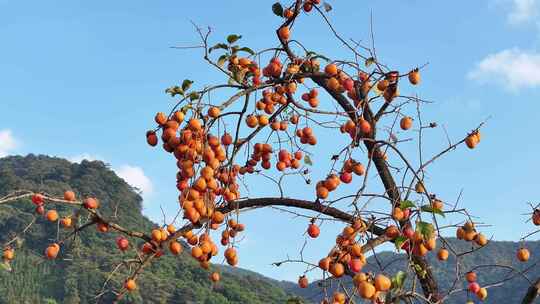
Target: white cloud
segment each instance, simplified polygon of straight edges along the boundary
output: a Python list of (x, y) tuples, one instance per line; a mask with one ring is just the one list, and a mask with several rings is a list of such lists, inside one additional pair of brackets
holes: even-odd
[(526, 23), (535, 20), (535, 17), (537, 17), (539, 9), (539, 0), (512, 0), (512, 9), (508, 16), (508, 21), (512, 24), (516, 25)]
[(540, 53), (527, 51), (523, 51), (517, 48), (512, 48), (501, 51), (497, 53), (488, 55), (477, 64), (473, 70), (468, 73), (468, 78), (482, 83), (494, 83), (500, 85), (509, 90), (514, 91), (524, 88), (540, 87)]
[[(153, 184), (149, 177), (146, 176), (142, 167), (127, 165), (128, 164), (113, 168), (113, 170), (118, 176), (126, 181), (130, 185), (140, 190), (145, 197), (153, 192)], [(82, 154), (67, 158), (69, 161), (75, 163), (79, 163), (83, 160), (93, 161), (96, 160), (100, 160), (105, 162), (101, 157), (87, 153), (82, 153)]]
[(12, 134), (12, 131), (8, 129), (4, 129), (6, 130), (0, 130), (0, 157), (2, 157), (6, 156), (18, 146), (18, 144)]
[(68, 158), (69, 161), (75, 163), (81, 163), (83, 159), (84, 160), (90, 161), (99, 160), (100, 158), (100, 157), (86, 153), (84, 153), (79, 155), (73, 156)]
[(150, 179), (145, 174), (142, 168), (136, 166), (124, 165), (114, 170), (117, 174), (119, 176), (125, 180), (130, 185), (137, 188), (142, 191), (143, 195), (150, 195), (153, 191), (153, 185)]

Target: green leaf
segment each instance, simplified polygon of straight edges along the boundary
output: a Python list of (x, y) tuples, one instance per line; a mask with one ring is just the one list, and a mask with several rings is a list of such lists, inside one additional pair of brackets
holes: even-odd
[(368, 57), (365, 61), (365, 66), (368, 67), (375, 62), (375, 58), (371, 57), (369, 59)]
[(186, 91), (190, 88), (193, 83), (194, 82), (188, 79), (185, 79), (182, 83), (182, 91)]
[(8, 261), (4, 261), (0, 263), (1, 268), (2, 268), (6, 271), (11, 272), (12, 270), (10, 263)]
[(189, 97), (191, 101), (195, 100), (200, 98), (200, 97), (199, 93), (195, 92), (193, 92), (189, 94)]
[(434, 213), (443, 217), (445, 217), (445, 215), (443, 211), (439, 209), (433, 208), (432, 206), (428, 205), (424, 205), (422, 206), (421, 207), (421, 211), (425, 212)]
[(214, 50), (219, 49), (223, 49), (227, 50), (228, 49), (228, 45), (224, 43), (219, 43), (209, 48), (209, 53), (210, 53)]
[(218, 58), (217, 63), (218, 66), (223, 67), (223, 66), (228, 58), (228, 55), (224, 54), (225, 55), (222, 55)]
[(400, 208), (403, 209), (412, 208), (417, 206), (413, 203), (413, 202), (409, 200), (405, 200), (400, 203)]
[(417, 264), (413, 264), (414, 268), (416, 272), (421, 272), (423, 270), (421, 266)]
[(306, 154), (304, 157), (304, 163), (307, 165), (312, 166), (313, 164), (313, 163), (310, 157)]
[(255, 55), (255, 52), (251, 49), (248, 47), (243, 47), (237, 50), (239, 51), (243, 51), (249, 53), (251, 55)]
[(173, 86), (173, 94), (174, 94), (173, 96), (177, 94), (181, 94), (183, 96), (185, 94), (184, 90), (180, 87), (179, 86), (175, 86), (174, 88)]
[(272, 10), (274, 14), (280, 17), (283, 17), (283, 9), (282, 5), (278, 2), (277, 2), (272, 5)]
[(392, 279), (392, 288), (395, 289), (401, 289), (403, 286), (406, 279), (407, 275), (406, 273), (402, 271), (398, 271), (394, 277)]
[(416, 225), (416, 230), (420, 232), (424, 237), (426, 239), (430, 239), (433, 235), (435, 230), (432, 224), (430, 223), (419, 221)]
[(243, 36), (239, 35), (232, 34), (227, 37), (227, 41), (230, 45), (231, 44), (239, 40), (239, 39)]
[(167, 88), (165, 91), (165, 93), (170, 94), (172, 98), (173, 97), (178, 94), (184, 95), (184, 91), (178, 86), (172, 86), (174, 87)]
[(186, 114), (188, 110), (192, 108), (190, 104), (183, 106), (180, 111), (185, 114)]
[(398, 236), (394, 241), (394, 242), (396, 249), (401, 250), (402, 245), (408, 240), (405, 236)]

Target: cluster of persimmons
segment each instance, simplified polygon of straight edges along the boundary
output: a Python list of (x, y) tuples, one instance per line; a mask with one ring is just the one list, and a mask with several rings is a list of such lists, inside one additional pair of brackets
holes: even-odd
[[(363, 111), (368, 95), (374, 91), (388, 104), (399, 96), (398, 81), (405, 75), (411, 85), (418, 85), (421, 80), (418, 67), (402, 75), (394, 71), (379, 76), (362, 71), (346, 72), (347, 65), (339, 61), (331, 61), (321, 69), (319, 60), (312, 56), (291, 58), (277, 53), (261, 68), (255, 58), (243, 57), (234, 52), (226, 57), (227, 66), (223, 71), (230, 73), (243, 90), (262, 91), (261, 96), (242, 111), (226, 112), (229, 104), (213, 105), (205, 103), (182, 92), (184, 102), (189, 100), (189, 104), (168, 114), (159, 111), (154, 117), (157, 128), (146, 132), (147, 143), (153, 147), (160, 145), (164, 151), (173, 157), (177, 166), (176, 183), (178, 201), (183, 217), (189, 225), (180, 235), (172, 224), (148, 232), (150, 237), (137, 250), (142, 254), (160, 256), (168, 252), (176, 256), (189, 247), (191, 255), (205, 269), (209, 269), (211, 259), (219, 254), (220, 249), (212, 238), (212, 230), (221, 230), (220, 244), (224, 247), (223, 256), (229, 265), (237, 266), (239, 259), (234, 239), (247, 228), (228, 212), (241, 197), (239, 179), (245, 174), (254, 174), (267, 170), (276, 170), (279, 174), (302, 169), (302, 162), (307, 163), (305, 148), (317, 145), (316, 130), (308, 125), (312, 119), (307, 113), (317, 114), (321, 97), (317, 87), (308, 88), (300, 94), (301, 88), (311, 72), (324, 80), (325, 90), (332, 94), (347, 96), (357, 111)], [(318, 261), (318, 268), (338, 279), (346, 274), (351, 275), (358, 295), (374, 301), (393, 287), (392, 279), (383, 273), (376, 274), (361, 272), (366, 263), (364, 243), (370, 224), (357, 216), (337, 235), (334, 247)], [(421, 211), (415, 205), (401, 204), (393, 204), (389, 215), (390, 223), (385, 227), (384, 236), (410, 255), (423, 256), (434, 250), (440, 261), (446, 261), (451, 254), (445, 244), (437, 250), (437, 231), (430, 225), (422, 227), (419, 222), (410, 219)], [(349, 154), (341, 160), (341, 166), (314, 184), (313, 201), (321, 204), (339, 187), (352, 182), (354, 176), (366, 178), (366, 166)], [(339, 122), (339, 131), (354, 143), (373, 138), (377, 127), (373, 122), (360, 115)], [(61, 218), (55, 209), (45, 210), (45, 197), (36, 193), (31, 199), (36, 206), (36, 212), (52, 222), (60, 221), (61, 227), (74, 229), (72, 217)], [(484, 247), (488, 242), (487, 238), (477, 231), (473, 222), (469, 221), (455, 230), (457, 238)], [(430, 197), (429, 212), (443, 213), (444, 203), (433, 195), (426, 192), (423, 182), (418, 180), (414, 188), (418, 194)], [(478, 284), (475, 271), (465, 275), (469, 290), (482, 300), (487, 298), (487, 290)], [(255, 137), (263, 129), (287, 138), (291, 147), (287, 149), (280, 143), (274, 144), (267, 140), (259, 140)], [(480, 131), (474, 130), (464, 140), (465, 145), (473, 150), (481, 140)], [(291, 38), (290, 21), (276, 31), (281, 42), (286, 44)], [(46, 259), (55, 259), (60, 252), (61, 243), (51, 243), (45, 250)], [(414, 118), (400, 114), (399, 126), (403, 132), (414, 127)], [(231, 133), (215, 126), (225, 125), (231, 114), (241, 116)], [(91, 196), (82, 200), (82, 206), (90, 211), (99, 209), (99, 201)], [(307, 227), (307, 234), (312, 238), (317, 238), (321, 231), (314, 218)], [(320, 4), (320, 0), (304, 0), (300, 9), (308, 13)], [(301, 12), (291, 6), (281, 13), (285, 20), (295, 18)], [(115, 240), (119, 250), (126, 251), (131, 245), (126, 237), (120, 236)], [(388, 160), (385, 153), (377, 149), (367, 151), (367, 162), (375, 157)], [(136, 277), (131, 276), (124, 282), (124, 288), (129, 291), (137, 289)], [(345, 303), (348, 296), (337, 291), (333, 296), (332, 303)], [(14, 248), (6, 247), (3, 252), (3, 260), (11, 260), (15, 257)], [(107, 222), (95, 220), (98, 231), (105, 233), (111, 228)], [(530, 255), (527, 249), (520, 248), (516, 257), (521, 261), (527, 261)], [(76, 202), (76, 196), (73, 191), (65, 191), (63, 201)], [(310, 284), (305, 274), (298, 279), (299, 286), (305, 288)], [(237, 162), (237, 154), (242, 148), (247, 151), (245, 161)], [(533, 213), (533, 223), (540, 226), (540, 210)], [(209, 278), (214, 282), (221, 280), (218, 272), (212, 272)], [(373, 150), (382, 155), (371, 155)], [(285, 108), (291, 109), (288, 113), (282, 112)], [(250, 135), (241, 136), (246, 130)]]

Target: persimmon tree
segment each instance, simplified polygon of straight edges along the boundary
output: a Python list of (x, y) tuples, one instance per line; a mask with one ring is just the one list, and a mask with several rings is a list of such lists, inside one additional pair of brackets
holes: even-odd
[[(437, 196), (426, 177), (433, 163), (462, 146), (474, 149), (481, 141), (480, 129), (483, 123), (462, 131), (463, 137), (453, 140), (442, 137), (440, 151), (427, 157), (423, 151), (423, 139), (431, 130), (442, 128), (435, 122), (425, 122), (421, 112), (427, 102), (419, 97), (400, 94), (400, 88), (421, 85), (421, 66), (398, 72), (379, 61), (375, 49), (344, 38), (335, 30), (328, 17), (332, 7), (317, 0), (297, 0), (287, 6), (275, 3), (271, 10), (283, 20), (275, 31), (276, 45), (257, 52), (241, 44), (241, 35), (228, 35), (224, 42), (210, 43), (211, 31), (196, 27), (204, 60), (223, 79), (223, 83), (200, 87), (190, 79), (165, 91), (177, 100), (175, 106), (154, 116), (156, 127), (145, 134), (149, 146), (160, 147), (177, 167), (178, 215), (184, 223), (180, 228), (168, 223), (151, 231), (132, 231), (99, 212), (99, 198), (79, 197), (68, 188), (63, 198), (27, 191), (18, 191), (0, 199), (0, 205), (30, 196), (37, 212), (67, 231), (43, 251), (46, 259), (56, 259), (66, 243), (84, 229), (94, 226), (103, 233), (118, 233), (117, 246), (121, 252), (133, 248), (133, 257), (111, 270), (111, 276), (120, 268), (129, 264), (130, 272), (121, 285), (107, 279), (100, 294), (113, 291), (119, 299), (137, 287), (136, 279), (144, 273), (144, 268), (164, 254), (179, 255), (186, 247), (203, 268), (208, 269), (211, 262), (225, 262), (232, 266), (239, 265), (243, 252), (238, 237), (247, 228), (242, 222), (252, 208), (269, 206), (285, 208), (305, 219), (308, 238), (317, 238), (321, 232), (321, 223), (328, 221), (343, 228), (318, 261), (291, 259), (277, 263), (303, 263), (307, 270), (299, 275), (298, 286), (307, 287), (314, 272), (323, 271), (325, 281), (338, 282), (336, 292), (326, 295), (325, 303), (352, 303), (358, 297), (378, 303), (420, 302), (441, 303), (460, 292), (466, 292), (471, 299), (486, 300), (488, 289), (505, 282), (494, 282), (480, 286), (475, 275), (483, 266), (465, 270), (459, 262), (464, 256), (473, 254), (489, 242), (466, 209)], [(335, 58), (309, 50), (294, 33), (295, 24), (306, 14), (316, 14), (329, 29), (329, 36), (349, 52), (348, 58)], [(375, 247), (391, 242), (398, 252), (406, 254), (408, 266), (398, 273), (363, 272), (367, 253), (376, 254)], [(454, 284), (444, 291), (439, 287), (426, 258), (432, 251), (443, 264), (450, 256), (457, 262)], [(269, 180), (278, 196), (259, 196), (247, 190), (253, 181)], [(471, 244), (469, 251), (459, 252), (444, 236), (444, 230)], [(312, 158), (318, 147), (328, 147), (333, 153), (326, 163), (313, 164)], [(6, 263), (15, 258), (16, 243), (14, 239), (3, 244), (3, 258)], [(73, 206), (74, 215), (61, 218), (54, 209), (55, 203)], [(287, 188), (300, 182), (305, 185), (304, 195), (297, 197), (288, 196)], [(533, 284), (523, 301), (534, 301), (540, 284)], [(530, 254), (523, 248), (516, 254), (519, 260), (526, 261)], [(417, 150), (404, 152), (401, 146), (415, 141)], [(349, 288), (337, 279), (350, 276), (354, 284)], [(218, 285), (219, 272), (211, 272), (208, 277)], [(540, 212), (534, 209), (533, 224), (540, 224)], [(523, 276), (525, 272), (512, 268), (514, 276)], [(131, 244), (128, 238), (140, 239), (140, 244)], [(214, 98), (229, 95), (225, 100)]]

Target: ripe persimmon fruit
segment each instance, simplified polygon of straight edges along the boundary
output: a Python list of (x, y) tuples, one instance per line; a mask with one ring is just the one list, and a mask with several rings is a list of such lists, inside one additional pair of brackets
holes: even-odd
[(477, 280), (477, 276), (475, 272), (471, 271), (470, 271), (465, 274), (466, 281), (470, 283), (471, 282), (475, 282)]
[(5, 248), (3, 252), (3, 259), (9, 261), (14, 259), (14, 254), (15, 256), (14, 250), (11, 248)]
[(316, 188), (316, 194), (319, 199), (325, 199), (327, 198), (329, 193), (328, 189), (323, 186), (320, 186)]
[(409, 71), (408, 78), (410, 83), (414, 85), (416, 85), (420, 83), (420, 76), (419, 69), (415, 69), (410, 72)]
[(213, 107), (215, 106), (208, 108), (208, 113), (207, 113), (209, 117), (216, 118), (219, 116), (221, 111), (220, 110), (218, 107)]
[(75, 201), (75, 193), (73, 191), (69, 190), (64, 192), (64, 200), (71, 201)]
[(42, 205), (44, 202), (44, 196), (41, 194), (33, 194), (31, 198), (32, 202), (36, 205)]
[(413, 119), (407, 115), (400, 120), (400, 126), (402, 130), (408, 130), (412, 127), (413, 123)]
[(358, 292), (361, 297), (365, 299), (370, 299), (375, 295), (376, 291), (376, 289), (374, 285), (366, 281), (362, 281), (357, 287), (358, 287)]
[(278, 30), (278, 34), (281, 39), (285, 41), (288, 41), (290, 37), (290, 32), (289, 27), (285, 26), (283, 27), (282, 27)]
[(298, 284), (300, 288), (307, 288), (309, 284), (307, 277), (305, 275), (301, 275), (303, 276), (300, 276), (298, 280)]
[(326, 74), (328, 74), (330, 76), (334, 76), (338, 74), (338, 69), (336, 65), (332, 63), (327, 65), (326, 64), (325, 70), (324, 70)]
[(71, 227), (72, 223), (72, 221), (71, 217), (65, 217), (61, 219), (60, 224), (63, 226), (61, 227), (67, 228)]
[(345, 270), (343, 264), (337, 262), (332, 264), (331, 265), (329, 271), (334, 277), (338, 278), (342, 276), (343, 276)]
[(530, 253), (528, 249), (524, 248), (520, 248), (517, 252), (517, 259), (522, 262), (524, 262), (528, 261), (530, 257)]
[(375, 277), (374, 281), (375, 289), (378, 291), (386, 291), (390, 289), (391, 285), (391, 280), (386, 276), (382, 274), (377, 274)]
[(259, 122), (256, 116), (252, 115), (248, 115), (246, 118), (246, 122), (247, 126), (251, 128), (255, 128), (258, 124)]
[(312, 238), (317, 238), (319, 236), (320, 232), (320, 228), (316, 225), (313, 223), (311, 223), (308, 227), (307, 231), (308, 235)]
[(155, 132), (153, 131), (148, 131), (146, 134), (146, 138), (147, 142), (149, 145), (154, 147), (155, 146), (158, 144), (158, 138)]
[(53, 243), (47, 247), (45, 251), (45, 255), (47, 259), (55, 259), (59, 253), (60, 247), (57, 243)]
[(318, 265), (322, 270), (327, 271), (329, 270), (331, 262), (331, 259), (329, 257), (325, 257), (319, 261)]
[(87, 209), (95, 209), (99, 208), (99, 202), (97, 199), (90, 197), (88, 198), (86, 198), (83, 202), (84, 207)]
[(211, 281), (215, 283), (219, 281), (220, 279), (220, 274), (218, 272), (214, 272), (212, 273), (211, 273), (210, 277)]
[(135, 290), (137, 288), (137, 284), (136, 284), (135, 280), (131, 279), (127, 279), (124, 284), (124, 288), (125, 286), (126, 290), (131, 291)]
[(449, 255), (448, 249), (442, 248), (437, 252), (437, 256), (438, 260), (442, 261), (446, 261), (448, 259)]
[(166, 115), (162, 112), (158, 112), (155, 116), (155, 122), (160, 125), (165, 125), (168, 119)]
[(183, 249), (181, 244), (177, 241), (176, 240), (172, 240), (169, 244), (169, 249), (173, 255), (177, 255), (181, 253)]
[(48, 221), (53, 222), (57, 221), (59, 216), (56, 210), (50, 210), (46, 212), (45, 217), (46, 217)]

